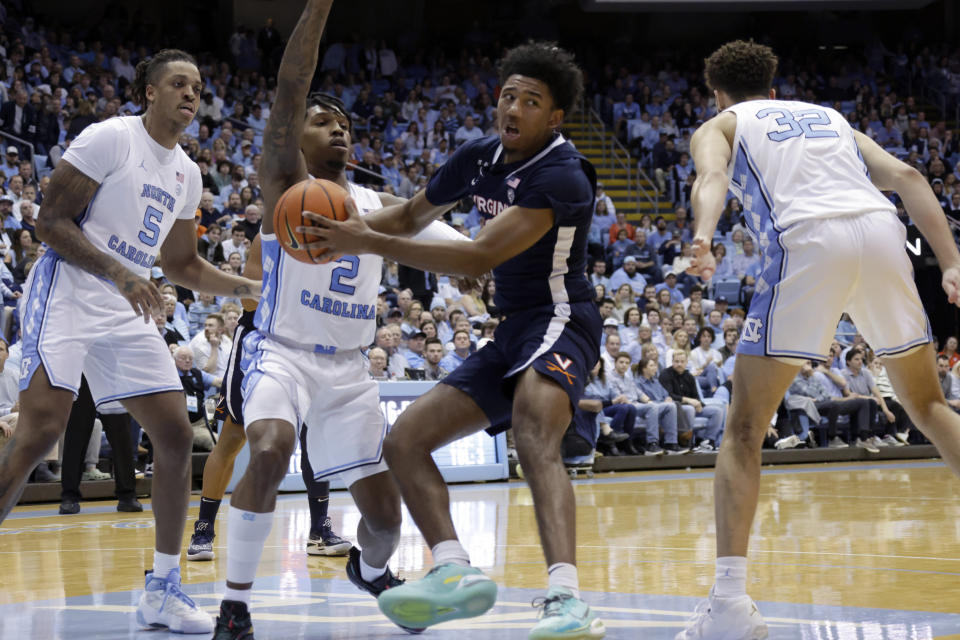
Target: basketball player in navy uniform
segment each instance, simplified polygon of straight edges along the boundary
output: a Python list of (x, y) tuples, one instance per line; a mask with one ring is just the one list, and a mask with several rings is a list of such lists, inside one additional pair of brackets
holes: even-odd
[[(339, 223), (310, 214), (317, 227), (302, 228), (316, 239), (316, 248), (331, 248), (338, 253), (375, 253), (423, 270), (478, 277), (492, 269), (496, 283), (495, 303), (508, 317), (498, 327), (493, 340), (403, 412), (386, 439), (385, 455), (409, 510), (431, 548), (435, 565), (425, 578), (386, 590), (378, 597), (381, 610), (393, 621), (405, 627), (424, 627), (453, 619), (480, 615), (494, 605), (497, 586), (478, 569), (470, 567), (468, 554), (459, 542), (450, 514), (448, 492), (430, 452), (452, 441), (484, 428), (493, 434), (512, 426), (518, 454), (533, 496), (540, 536), (550, 578), (541, 618), (530, 634), (531, 638), (600, 638), (605, 626), (580, 598), (575, 556), (575, 505), (573, 489), (561, 458), (560, 443), (582, 393), (587, 375), (599, 356), (601, 322), (585, 272), (587, 243), (596, 179), (593, 167), (557, 130), (582, 93), (582, 76), (571, 55), (552, 44), (530, 43), (510, 50), (500, 65), (501, 93), (498, 105), (499, 134), (463, 144), (423, 190), (407, 202), (361, 219), (348, 201), (349, 219)], [(466, 195), (472, 197), (486, 223), (471, 245), (391, 237), (374, 230), (374, 225), (418, 231)]]

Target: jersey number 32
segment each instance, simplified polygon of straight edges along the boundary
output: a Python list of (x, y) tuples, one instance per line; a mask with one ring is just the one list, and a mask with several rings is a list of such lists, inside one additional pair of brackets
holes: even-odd
[(838, 133), (831, 129), (813, 128), (817, 126), (829, 126), (831, 122), (826, 112), (818, 109), (805, 109), (794, 111), (778, 108), (765, 108), (756, 113), (756, 118), (763, 119), (774, 114), (779, 115), (775, 122), (783, 128), (767, 134), (768, 138), (775, 142), (779, 142), (796, 137), (803, 136), (807, 138), (834, 138), (839, 137)]

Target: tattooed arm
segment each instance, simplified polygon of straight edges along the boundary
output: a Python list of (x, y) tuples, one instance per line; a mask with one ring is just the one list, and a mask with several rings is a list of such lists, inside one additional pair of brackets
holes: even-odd
[[(306, 100), (318, 60), (319, 45), (324, 26), (333, 0), (308, 0), (285, 48), (278, 72), (276, 97), (263, 134), (262, 160), (259, 174), (265, 202), (265, 210), (272, 212), (277, 200), (286, 188), (306, 178), (308, 174), (305, 161), (300, 150), (300, 138), (304, 128)], [(272, 215), (264, 215), (262, 222), (262, 233), (273, 234)]]
[(52, 175), (36, 225), (36, 235), (66, 261), (98, 277), (112, 281), (137, 314), (143, 317), (148, 323), (155, 310), (163, 310), (163, 302), (158, 290), (149, 280), (139, 277), (110, 256), (98, 250), (84, 235), (75, 220), (91, 201), (100, 185), (65, 160), (61, 160)]
[(221, 271), (198, 255), (196, 249), (196, 224), (193, 220), (177, 219), (163, 244), (161, 255), (164, 274), (175, 283), (193, 290), (214, 295), (258, 299), (260, 294), (260, 282)]

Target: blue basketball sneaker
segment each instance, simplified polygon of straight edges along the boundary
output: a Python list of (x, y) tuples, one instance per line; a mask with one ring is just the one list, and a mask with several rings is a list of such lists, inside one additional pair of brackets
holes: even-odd
[(497, 585), (477, 568), (451, 563), (445, 563), (434, 567), (423, 579), (410, 581), (383, 591), (378, 597), (379, 608), (389, 619), (399, 626), (410, 629), (420, 629), (451, 620), (479, 616), (492, 608), (496, 601)]
[(529, 640), (576, 640), (599, 639), (605, 637), (605, 625), (592, 611), (584, 601), (576, 597), (567, 589), (559, 587), (551, 587), (548, 591), (546, 597), (534, 600), (533, 606), (540, 608), (540, 620), (528, 635)]

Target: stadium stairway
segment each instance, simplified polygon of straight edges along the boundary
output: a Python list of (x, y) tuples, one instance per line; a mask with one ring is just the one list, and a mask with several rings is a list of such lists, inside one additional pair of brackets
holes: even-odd
[[(673, 216), (673, 208), (671, 203), (666, 201), (657, 202), (656, 189), (650, 181), (642, 179), (637, 182), (636, 160), (621, 150), (615, 148), (613, 133), (606, 129), (591, 128), (581, 116), (564, 124), (564, 134), (573, 142), (577, 149), (591, 161), (597, 171), (598, 180), (604, 184), (605, 192), (611, 197), (617, 210), (626, 212), (628, 221), (637, 224), (644, 213), (648, 213), (653, 216), (661, 215), (670, 220)], [(631, 198), (627, 169), (608, 157), (606, 163), (603, 152), (605, 146), (609, 153), (616, 153), (623, 164), (630, 163), (634, 168), (630, 177), (642, 191), (638, 198), (636, 191)]]

